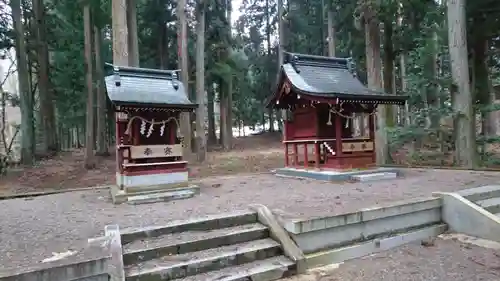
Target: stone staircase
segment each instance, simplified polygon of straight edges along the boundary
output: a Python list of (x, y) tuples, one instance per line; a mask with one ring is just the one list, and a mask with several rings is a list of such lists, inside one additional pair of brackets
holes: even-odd
[(459, 191), (458, 194), (489, 212), (495, 215), (500, 217), (500, 185), (486, 185), (488, 186), (483, 186)]
[(237, 281), (252, 280), (267, 281), (279, 279), (295, 274), (297, 269), (296, 263), (285, 256), (281, 244), (270, 238), (270, 232), (268, 227), (258, 222), (257, 212), (248, 211), (207, 217), (206, 218), (172, 223), (167, 226), (120, 230), (125, 276), (126, 281), (146, 281), (167, 280), (190, 281)]

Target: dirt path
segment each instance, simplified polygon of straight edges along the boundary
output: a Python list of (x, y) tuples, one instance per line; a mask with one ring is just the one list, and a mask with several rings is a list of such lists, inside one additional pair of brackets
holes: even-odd
[[(34, 167), (13, 169), (6, 176), (0, 177), (0, 196), (4, 195), (78, 188), (93, 186), (115, 184), (116, 165), (114, 153), (107, 157), (99, 157), (97, 167), (92, 170), (83, 169), (84, 152), (79, 149), (61, 153), (55, 157), (38, 162)], [(231, 175), (243, 173), (254, 173), (267, 172), (271, 169), (283, 166), (283, 150), (280, 139), (280, 135), (276, 133), (261, 135), (234, 139), (234, 149), (229, 152), (220, 151), (220, 149), (214, 148), (208, 153), (206, 161), (202, 164), (190, 163), (190, 178), (195, 179), (225, 175)]]
[(349, 183), (341, 184), (313, 181), (278, 178), (268, 174), (214, 178), (205, 181), (200, 195), (190, 199), (161, 203), (134, 206), (125, 204), (121, 205), (114, 205), (110, 203), (108, 190), (58, 194), (27, 199), (17, 199), (0, 201), (0, 269), (30, 265), (52, 256), (52, 252), (64, 252), (77, 248), (86, 243), (87, 238), (101, 234), (106, 224), (118, 224), (122, 227), (158, 224), (163, 224), (172, 219), (183, 219), (217, 213), (245, 209), (249, 204), (256, 203), (264, 204), (288, 217), (310, 217), (330, 215), (376, 204), (417, 197), (428, 196), (434, 191), (450, 191), (487, 184), (498, 183), (500, 173), (441, 170), (412, 170), (402, 179), (374, 182), (369, 184), (357, 183)]

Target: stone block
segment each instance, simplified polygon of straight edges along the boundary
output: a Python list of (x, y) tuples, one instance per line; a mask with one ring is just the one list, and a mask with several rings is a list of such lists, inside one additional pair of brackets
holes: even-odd
[[(165, 236), (165, 240), (154, 238), (154, 243), (146, 243), (147, 247), (144, 248), (144, 242), (136, 245), (130, 244), (131, 248), (126, 250), (123, 256), (125, 264), (131, 264), (143, 261), (151, 260), (161, 256), (176, 255), (205, 250), (218, 247), (234, 244), (246, 242), (259, 239), (263, 239), (269, 236), (268, 228), (262, 225), (256, 224), (256, 226), (238, 229), (223, 229), (214, 231), (210, 231), (207, 235), (201, 236), (197, 233), (192, 234), (186, 233), (182, 238), (182, 234), (173, 241)], [(191, 234), (195, 236), (190, 237)]]
[(481, 207), (493, 214), (500, 213), (500, 197), (496, 197), (487, 199), (483, 200), (477, 201), (474, 203)]
[(272, 238), (280, 243), (283, 249), (284, 254), (290, 259), (296, 263), (297, 268), (297, 272), (300, 274), (306, 271), (305, 263), (305, 259), (304, 255), (302, 251), (292, 239), (287, 232), (281, 225), (273, 214), (266, 206), (258, 204), (249, 206), (253, 209), (256, 210), (258, 214), (258, 218), (261, 223), (269, 227), (270, 234)]
[(356, 175), (364, 175), (376, 173), (394, 173), (398, 176), (402, 176), (402, 170), (395, 168), (388, 168), (382, 167), (373, 169), (361, 170), (339, 171), (324, 170), (302, 169), (290, 168), (289, 167), (285, 168), (275, 169), (275, 175), (279, 176), (297, 178), (313, 179), (317, 180), (330, 181), (345, 181), (352, 180), (352, 177)]
[(292, 234), (292, 236), (302, 251), (306, 254), (333, 248), (340, 247), (366, 241), (372, 239), (407, 231), (428, 225), (441, 222), (441, 208), (434, 208), (417, 212), (408, 213), (396, 216), (390, 216), (374, 220), (362, 221), (358, 223), (329, 228), (297, 234)]
[(388, 172), (384, 172), (380, 173), (372, 173), (368, 174), (354, 175), (350, 178), (356, 181), (363, 182), (375, 181), (380, 180), (393, 179), (397, 178), (397, 174), (396, 173)]
[(421, 240), (437, 236), (443, 233), (447, 230), (447, 226), (444, 224), (437, 224), (435, 225), (426, 227), (418, 230), (410, 231), (406, 233), (399, 234), (389, 237), (377, 239), (345, 247), (334, 249), (317, 252), (306, 255), (306, 263), (308, 269), (333, 264), (340, 263), (347, 260), (358, 258), (386, 250), (409, 243), (409, 242)]
[(312, 231), (358, 223), (378, 219), (382, 219), (388, 217), (401, 215), (430, 209), (439, 208), (441, 205), (441, 200), (438, 198), (426, 198), (422, 199), (416, 199), (404, 200), (393, 203), (377, 205), (372, 207), (360, 209), (359, 211), (347, 213), (329, 217), (323, 217), (311, 219), (286, 221), (284, 226), (287, 231), (294, 234), (299, 234)]
[(152, 280), (163, 278), (173, 279), (185, 277), (217, 270), (232, 266), (240, 265), (252, 262), (258, 260), (262, 260), (279, 255), (281, 250), (278, 243), (270, 239), (267, 240), (259, 240), (241, 244), (233, 245), (230, 247), (215, 249), (178, 256), (173, 258), (174, 262), (161, 258), (137, 264), (129, 268), (127, 275), (129, 278), (140, 277), (141, 279)]
[(172, 221), (166, 225), (129, 228), (121, 230), (122, 239), (122, 243), (125, 244), (129, 243), (135, 240), (158, 236), (167, 234), (184, 232), (187, 231), (206, 231), (243, 225), (257, 222), (257, 213), (253, 211), (243, 211), (239, 212), (236, 212), (211, 215), (204, 217), (185, 220), (180, 220)]
[(110, 260), (108, 264), (108, 272), (110, 276), (110, 281), (125, 281), (124, 265), (123, 260), (123, 252), (120, 233), (118, 225), (106, 225), (105, 228), (105, 235), (109, 240), (109, 247), (111, 255)]
[(470, 201), (475, 202), (480, 200), (484, 200), (495, 197), (500, 197), (500, 185), (485, 185), (487, 186), (483, 186), (472, 188), (464, 189), (457, 192), (459, 195)]

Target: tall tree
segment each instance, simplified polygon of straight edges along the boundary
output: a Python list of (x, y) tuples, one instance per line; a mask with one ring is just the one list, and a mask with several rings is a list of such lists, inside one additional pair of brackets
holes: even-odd
[(208, 80), (206, 89), (207, 93), (207, 101), (208, 133), (208, 138), (207, 143), (210, 144), (216, 144), (217, 142), (216, 130), (215, 117), (215, 110), (214, 106), (215, 94), (213, 86), (211, 80)]
[(100, 156), (105, 156), (109, 155), (107, 142), (106, 140), (107, 130), (106, 113), (107, 101), (104, 82), (104, 75), (102, 57), (102, 31), (94, 22), (94, 41), (95, 59), (96, 101), (96, 105), (97, 109), (96, 113), (97, 117), (97, 145), (96, 154)]
[(196, 47), (196, 100), (198, 104), (196, 112), (196, 146), (197, 160), (202, 163), (206, 157), (207, 148), (205, 131), (206, 111), (207, 107), (205, 102), (206, 98), (205, 91), (205, 24), (206, 4), (206, 0), (198, 0), (196, 9), (197, 19), (197, 28), (196, 32), (197, 36)]
[(231, 115), (232, 107), (231, 109), (233, 70), (228, 64), (230, 60), (232, 51), (231, 44), (231, 1), (227, 0), (222, 0), (221, 10), (222, 14), (222, 27), (220, 47), (220, 57), (219, 55), (220, 62), (226, 66), (219, 80), (220, 110), (220, 137), (222, 145), (225, 150), (230, 150), (232, 147), (232, 124)]
[(470, 88), (467, 43), (465, 4), (465, 0), (448, 0), (447, 7), (448, 29), (449, 50), (450, 54), (452, 79), (453, 77), (452, 94), (453, 108), (456, 115), (456, 120), (454, 129), (456, 138), (455, 143), (455, 160), (458, 165), (472, 169), (475, 165), (476, 148), (475, 141), (475, 121), (472, 104), (472, 94)]
[(335, 47), (336, 49), (335, 40), (335, 35), (334, 16), (333, 5), (332, 1), (329, 1), (327, 7), (328, 5), (327, 21), (327, 25), (328, 31), (327, 29), (328, 39), (328, 55), (332, 57), (335, 57)]
[[(393, 22), (392, 15), (388, 16), (386, 15), (383, 26), (384, 30), (384, 41), (383, 46), (384, 50), (383, 55), (384, 59), (383, 66), (383, 85), (385, 93), (390, 94), (395, 94), (394, 83), (394, 67), (395, 55), (393, 41)], [(393, 107), (389, 106), (385, 108), (387, 109), (386, 117), (387, 127), (394, 127), (394, 120)]]
[(21, 120), (21, 160), (24, 165), (32, 165), (34, 160), (34, 146), (33, 139), (34, 134), (33, 113), (33, 98), (30, 87), (30, 77), (28, 67), (27, 52), (24, 29), (21, 10), (21, 0), (11, 0), (12, 19), (14, 27), (18, 78), (18, 86), (20, 94)]
[[(177, 4), (178, 34), (178, 43), (179, 59), (178, 63), (181, 71), (181, 80), (185, 88), (186, 94), (189, 98), (189, 78), (188, 47), (187, 36), (188, 30), (186, 10), (187, 4), (186, 0), (179, 0)], [(181, 115), (181, 120), (180, 125), (183, 138), (183, 152), (185, 157), (190, 158), (192, 151), (192, 142), (191, 138), (192, 134), (191, 127), (190, 114), (182, 112)]]
[[(225, 147), (228, 151), (232, 149), (233, 137), (233, 100), (234, 78), (234, 67), (232, 67), (228, 78), (229, 78), (227, 85), (227, 115), (226, 114), (227, 119), (225, 131), (226, 133), (226, 143)], [(232, 44), (233, 41), (232, 36), (232, 0), (226, 0), (226, 6), (225, 4), (226, 14), (226, 22), (227, 24), (225, 29), (227, 41), (226, 47), (228, 51), (229, 58), (232, 59), (234, 54)]]
[(84, 22), (84, 42), (85, 64), (86, 82), (87, 100), (86, 123), (86, 132), (85, 155), (85, 160), (84, 164), (87, 169), (91, 169), (95, 167), (94, 150), (95, 140), (94, 119), (95, 115), (94, 110), (94, 98), (93, 79), (92, 74), (93, 70), (92, 41), (92, 31), (91, 8), (89, 2), (85, 3), (83, 8)]
[(129, 38), (128, 33), (127, 23), (126, 0), (112, 0), (112, 37), (113, 41), (112, 45), (113, 55), (113, 64), (120, 66), (129, 66), (129, 51), (128, 42)]
[[(272, 29), (271, 28), (271, 11), (270, 0), (266, 0), (266, 13), (265, 11), (266, 19), (266, 34), (267, 52), (268, 60), (270, 60), (272, 55), (271, 38)], [(270, 132), (274, 132), (275, 128), (274, 127), (274, 121), (273, 114), (274, 116), (274, 111), (272, 107), (270, 107), (268, 111), (269, 123), (269, 130)], [(271, 89), (273, 85), (271, 81), (271, 74), (268, 70), (267, 75), (268, 89)]]
[[(281, 73), (281, 65), (283, 64), (284, 58), (285, 35), (284, 24), (284, 9), (283, 0), (277, 0), (278, 20), (278, 32), (279, 36), (278, 53), (277, 66), (276, 76), (277, 74), (275, 85), (279, 84), (279, 80)], [(286, 136), (286, 127), (284, 121), (288, 118), (287, 114), (288, 114), (286, 110), (281, 110), (281, 120), (282, 128), (281, 128), (283, 136)]]
[(128, 35), (129, 59), (129, 65), (135, 67), (139, 67), (139, 45), (138, 41), (137, 18), (137, 0), (126, 0), (127, 2), (126, 11)]
[[(361, 5), (361, 13), (360, 18), (364, 24), (366, 47), (366, 58), (368, 87), (375, 90), (379, 90), (383, 87), (382, 83), (381, 68), (380, 35), (380, 24), (377, 18), (376, 11), (373, 7), (373, 0), (368, 0)], [(376, 160), (378, 165), (382, 165), (387, 164), (389, 151), (388, 152), (386, 125), (386, 106), (378, 104), (377, 109), (376, 121), (377, 125), (375, 137), (376, 137)]]
[(48, 43), (46, 33), (45, 11), (44, 0), (33, 0), (33, 7), (36, 23), (36, 40), (38, 67), (37, 77), (39, 98), (40, 102), (40, 108), (39, 113), (42, 127), (41, 130), (43, 135), (42, 140), (42, 153), (47, 155), (50, 151), (54, 152), (58, 149), (57, 142), (54, 102), (49, 81), (49, 62)]

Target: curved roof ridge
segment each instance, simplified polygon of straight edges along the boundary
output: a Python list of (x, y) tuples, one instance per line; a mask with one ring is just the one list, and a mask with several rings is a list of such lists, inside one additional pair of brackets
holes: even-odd
[(348, 69), (350, 58), (329, 57), (323, 56), (311, 55), (295, 53), (291, 53), (287, 52), (285, 55), (284, 63), (299, 64), (312, 64), (324, 67), (343, 68)]

